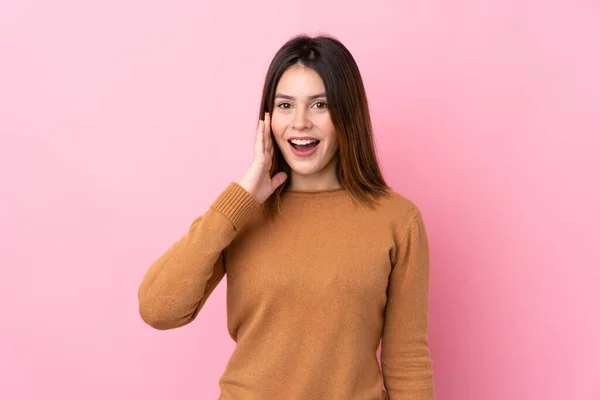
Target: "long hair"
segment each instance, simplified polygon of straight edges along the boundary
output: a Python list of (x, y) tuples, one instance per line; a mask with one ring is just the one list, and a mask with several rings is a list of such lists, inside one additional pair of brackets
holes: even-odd
[[(259, 113), (259, 118), (264, 120), (265, 112), (273, 115), (275, 91), (280, 78), (289, 67), (296, 65), (302, 65), (316, 71), (323, 81), (331, 120), (335, 129), (339, 148), (338, 152), (337, 177), (341, 187), (345, 189), (355, 201), (373, 209), (378, 197), (389, 196), (389, 187), (385, 182), (378, 163), (372, 131), (372, 126), (363, 82), (357, 64), (348, 49), (337, 39), (329, 35), (319, 35), (313, 38), (303, 33), (293, 37), (282, 46), (275, 55), (266, 74)], [(272, 219), (281, 209), (281, 195), (289, 186), (291, 174), (289, 166), (279, 148), (275, 143), (270, 177), (283, 170), (289, 177), (262, 205), (264, 215)]]

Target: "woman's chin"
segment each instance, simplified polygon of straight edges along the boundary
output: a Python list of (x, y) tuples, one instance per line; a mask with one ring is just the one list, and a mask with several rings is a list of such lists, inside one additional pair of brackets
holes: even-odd
[(295, 174), (302, 175), (309, 175), (314, 174), (318, 170), (314, 164), (312, 165), (298, 165), (298, 163), (291, 162), (293, 163), (288, 163), (288, 164)]
[(315, 173), (315, 171), (311, 170), (307, 170), (302, 168), (298, 168), (298, 169), (292, 167), (292, 171), (293, 170), (295, 174), (305, 176), (311, 175)]

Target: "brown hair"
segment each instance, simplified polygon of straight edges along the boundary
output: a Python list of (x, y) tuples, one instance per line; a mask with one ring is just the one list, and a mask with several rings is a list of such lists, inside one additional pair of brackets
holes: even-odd
[[(379, 168), (372, 132), (372, 127), (365, 90), (357, 64), (348, 49), (338, 40), (331, 36), (322, 34), (312, 38), (304, 33), (293, 37), (282, 46), (275, 55), (266, 74), (259, 113), (259, 118), (264, 119), (265, 112), (273, 113), (275, 92), (279, 79), (288, 68), (295, 65), (302, 65), (316, 71), (323, 81), (331, 119), (336, 131), (337, 140), (339, 144), (337, 170), (337, 177), (340, 184), (351, 196), (355, 201), (373, 209), (379, 196), (388, 196), (390, 187), (386, 183)], [(274, 145), (272, 165), (270, 173), (271, 177), (281, 171), (287, 172), (288, 178), (262, 205), (264, 216), (272, 218), (281, 210), (281, 196), (290, 183), (290, 167), (283, 156), (278, 146)]]

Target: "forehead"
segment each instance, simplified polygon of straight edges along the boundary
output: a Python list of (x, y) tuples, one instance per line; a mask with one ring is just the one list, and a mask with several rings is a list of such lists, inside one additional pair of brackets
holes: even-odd
[(296, 97), (307, 97), (320, 92), (324, 92), (324, 84), (320, 76), (315, 70), (302, 66), (292, 66), (285, 71), (281, 77), (277, 85), (276, 92), (289, 95)]

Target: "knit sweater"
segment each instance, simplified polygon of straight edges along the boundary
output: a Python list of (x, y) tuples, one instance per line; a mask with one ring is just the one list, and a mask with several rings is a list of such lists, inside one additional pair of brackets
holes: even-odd
[[(204, 214), (194, 219), (187, 233), (152, 264), (144, 276), (138, 291), (139, 311), (144, 322), (157, 329), (164, 330), (180, 327), (194, 320), (215, 288), (227, 273), (227, 329), (236, 346), (219, 381), (220, 400), (328, 399), (351, 400), (431, 400), (435, 398), (432, 363), (427, 339), (428, 322), (429, 249), (422, 214), (412, 201), (392, 190), (392, 198), (380, 198), (376, 210), (355, 203), (344, 188), (313, 191), (287, 190), (282, 193), (282, 214), (275, 222), (265, 219), (255, 198), (236, 182), (231, 182), (219, 195)], [(376, 354), (381, 339), (381, 368)]]

